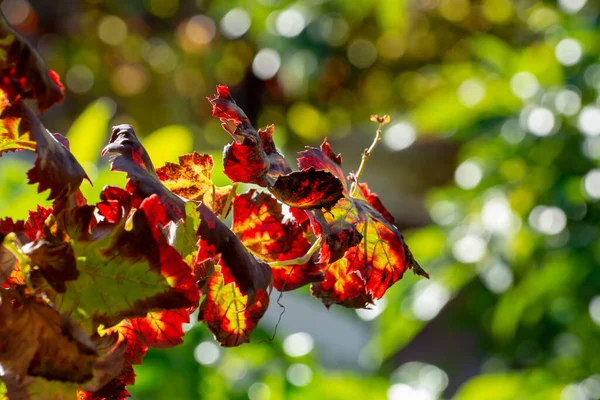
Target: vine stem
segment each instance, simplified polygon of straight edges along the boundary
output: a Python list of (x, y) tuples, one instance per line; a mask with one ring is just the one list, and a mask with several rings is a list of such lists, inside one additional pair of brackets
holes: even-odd
[(362, 156), (361, 163), (355, 175), (355, 180), (352, 186), (351, 192), (351, 196), (354, 198), (358, 190), (358, 183), (360, 178), (363, 173), (366, 166), (368, 160), (378, 143), (381, 139), (382, 129), (383, 125), (388, 124), (391, 120), (390, 116), (387, 114), (382, 117), (375, 115), (371, 115), (371, 121), (377, 122), (378, 126), (375, 137), (370, 147), (363, 151)]
[(236, 194), (239, 183), (238, 182), (234, 182), (232, 186), (231, 192), (229, 194), (221, 214), (219, 217), (221, 221), (223, 221), (228, 213), (231, 206), (233, 200)]
[(268, 263), (269, 266), (273, 267), (295, 265), (301, 265), (307, 263), (312, 257), (321, 247), (321, 237), (319, 237), (313, 244), (309, 249), (304, 256), (297, 258), (289, 260), (280, 261), (276, 261)]

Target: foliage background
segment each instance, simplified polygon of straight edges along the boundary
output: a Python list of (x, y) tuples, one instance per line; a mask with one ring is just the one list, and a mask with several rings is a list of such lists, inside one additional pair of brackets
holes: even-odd
[[(593, 0), (298, 0), (191, 1), (175, 0), (4, 0), (0, 6), (12, 25), (30, 39), (67, 84), (65, 102), (44, 114), (45, 126), (69, 136), (72, 149), (96, 185), (82, 188), (94, 200), (105, 183), (124, 184), (123, 174), (111, 173), (99, 154), (112, 124), (132, 122), (157, 166), (193, 149), (213, 154), (217, 161), (227, 138), (206, 101), (217, 83), (230, 85), (234, 96), (258, 127), (276, 123), (275, 141), (289, 155), (328, 136), (348, 168), (357, 168), (361, 150), (371, 142), (374, 128), (367, 120), (371, 113), (390, 113), (393, 120), (363, 175), (395, 216), (415, 256), (433, 278), (427, 281), (406, 275), (373, 310), (356, 312), (335, 307), (327, 311), (307, 293), (287, 294), (280, 300), (287, 308), (273, 341), (260, 343), (270, 338), (281, 311), (274, 301), (251, 344), (234, 349), (219, 349), (204, 327), (190, 325), (182, 347), (148, 352), (131, 393), (138, 399), (245, 399), (315, 398), (434, 399), (544, 399), (583, 400), (600, 398), (600, 77), (600, 3)], [(3, 156), (0, 165), (0, 216), (22, 217), (45, 199), (23, 180), (31, 161), (21, 153)], [(217, 173), (216, 184), (226, 184), (227, 178)]]

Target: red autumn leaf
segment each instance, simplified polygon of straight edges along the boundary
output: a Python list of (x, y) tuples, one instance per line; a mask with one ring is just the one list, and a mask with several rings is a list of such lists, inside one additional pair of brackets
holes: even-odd
[(213, 106), (213, 116), (221, 119), (223, 128), (234, 138), (234, 142), (225, 147), (223, 155), (224, 173), (235, 182), (253, 183), (268, 188), (281, 201), (293, 207), (309, 209), (331, 208), (342, 196), (342, 184), (336, 177), (324, 171), (317, 171), (308, 168), (293, 172), (284, 157), (277, 149), (273, 140), (274, 126), (270, 126), (265, 130), (255, 131), (248, 118), (231, 96), (226, 86), (217, 86), (217, 94), (215, 98), (209, 100)]
[(229, 347), (236, 346), (249, 341), (249, 337), (268, 308), (269, 300), (268, 292), (264, 289), (257, 289), (254, 295), (244, 294), (236, 283), (228, 267), (221, 261), (203, 289), (206, 297), (200, 305), (198, 319), (204, 322), (222, 346)]
[(37, 51), (9, 26), (3, 14), (0, 11), (0, 89), (6, 93), (10, 102), (19, 99), (36, 99), (40, 112), (61, 101), (64, 96), (64, 88), (55, 72), (47, 68), (42, 58)]
[(359, 187), (364, 197), (372, 207), (380, 213), (386, 220), (392, 224), (395, 224), (395, 219), (387, 209), (383, 205), (378, 195), (373, 192), (371, 192), (366, 183), (359, 183)]
[(0, 92), (0, 155), (5, 152), (25, 149), (35, 151), (38, 155), (32, 169), (28, 171), (29, 184), (39, 183), (38, 193), (50, 189), (49, 199), (55, 199), (61, 196), (71, 195), (75, 193), (84, 179), (89, 179), (80, 165), (69, 150), (58, 140), (59, 134), (50, 134), (33, 111), (20, 100), (15, 100), (12, 104), (7, 100), (4, 93)]
[(177, 221), (185, 217), (185, 201), (167, 189), (161, 182), (149, 156), (137, 137), (131, 125), (124, 124), (113, 127), (109, 144), (102, 150), (102, 157), (108, 153), (117, 153), (110, 158), (111, 170), (116, 171), (126, 172), (128, 177), (127, 190), (134, 195), (134, 205), (136, 206), (144, 199), (154, 194), (159, 198), (165, 209), (167, 218), (161, 222), (164, 226), (169, 221)]
[(100, 194), (101, 202), (97, 203), (96, 206), (100, 215), (104, 218), (104, 222), (111, 224), (115, 224), (121, 221), (122, 219), (127, 217), (133, 206), (133, 200), (130, 193), (121, 188), (114, 186), (106, 186)]
[[(355, 308), (362, 307), (380, 298), (391, 285), (401, 278), (406, 270), (411, 269), (418, 275), (428, 276), (414, 259), (397, 228), (390, 221), (391, 217), (374, 193), (370, 193), (366, 185), (350, 193), (344, 181), (344, 197), (328, 212), (314, 211), (309, 214), (315, 234), (320, 235), (323, 242), (320, 252), (320, 261), (323, 265), (324, 279), (312, 285), (312, 293), (323, 301), (325, 305), (338, 304)], [(300, 154), (299, 164), (301, 168), (315, 167), (328, 171), (339, 177), (343, 177), (341, 166), (341, 156), (334, 154), (326, 139), (320, 149), (310, 148)], [(367, 193), (368, 201), (362, 193)]]
[(38, 205), (35, 211), (29, 211), (29, 215), (25, 222), (24, 231), (30, 241), (35, 240), (38, 234), (43, 228), (45, 220), (50, 216), (52, 212), (52, 208), (48, 208)]
[(298, 160), (298, 167), (303, 170), (313, 167), (317, 170), (323, 170), (331, 173), (337, 177), (346, 189), (346, 179), (341, 167), (342, 161), (341, 153), (336, 156), (326, 138), (318, 149), (316, 148), (307, 146), (305, 151), (299, 153), (301, 157)]
[[(284, 218), (281, 204), (274, 198), (266, 193), (261, 193), (251, 190), (250, 192), (236, 197), (234, 204), (233, 224), (232, 229), (247, 248), (266, 262), (283, 261), (303, 257), (311, 246), (310, 242), (304, 237), (302, 228), (293, 218)], [(280, 291), (292, 290), (320, 279), (322, 274), (311, 259), (308, 263), (300, 265), (278, 266), (272, 268), (274, 287)]]
[(124, 360), (118, 373), (113, 375), (112, 379), (107, 382), (101, 387), (92, 389), (86, 388), (77, 392), (77, 396), (78, 400), (123, 400), (129, 397), (130, 395), (126, 388), (127, 385), (133, 385), (135, 382), (135, 373), (133, 369), (133, 365), (141, 365), (144, 357), (147, 351), (148, 347), (141, 342), (135, 330), (132, 326), (129, 320), (125, 320), (117, 325), (106, 330), (106, 333), (112, 335), (118, 335), (117, 345), (125, 347), (123, 356)]
[(330, 209), (339, 199), (343, 197), (343, 186), (341, 181), (328, 172), (311, 168), (308, 169), (290, 173), (286, 175), (279, 176), (274, 185), (269, 188), (275, 197), (282, 202), (292, 207), (300, 209), (318, 209), (323, 208)]
[(145, 318), (138, 318), (130, 319), (131, 328), (134, 329), (140, 340), (145, 346), (157, 348), (167, 348), (177, 346), (183, 342), (183, 324), (189, 323), (189, 314), (188, 310), (183, 309), (181, 310), (174, 310), (154, 312), (148, 313)]
[(214, 165), (213, 159), (210, 155), (206, 154), (201, 155), (196, 152), (179, 157), (179, 164), (176, 164), (168, 162), (156, 171), (159, 178), (165, 187), (177, 195), (190, 200), (199, 200), (210, 207), (216, 215), (220, 215), (231, 192), (232, 186), (221, 187), (217, 187), (213, 184), (211, 175)]
[(205, 266), (205, 262), (219, 258), (216, 270), (208, 280), (203, 291), (206, 295), (200, 306), (199, 320), (203, 320), (223, 346), (235, 346), (248, 341), (250, 334), (268, 307), (269, 299), (267, 291), (273, 281), (270, 267), (255, 256), (249, 253), (234, 233), (209, 210), (203, 203), (197, 207), (200, 215), (200, 224), (197, 233), (200, 237), (196, 264)]

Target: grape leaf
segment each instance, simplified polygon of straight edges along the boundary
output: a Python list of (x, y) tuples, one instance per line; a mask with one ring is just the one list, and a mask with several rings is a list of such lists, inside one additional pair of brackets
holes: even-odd
[[(365, 183), (351, 194), (344, 180), (344, 197), (329, 212), (323, 213), (320, 209), (309, 213), (315, 234), (320, 235), (323, 241), (320, 251), (320, 263), (324, 264), (324, 280), (312, 284), (311, 293), (322, 300), (325, 305), (338, 304), (354, 308), (363, 307), (382, 297), (387, 289), (402, 277), (406, 270), (411, 269), (418, 275), (429, 277), (414, 259), (397, 228), (391, 223), (391, 217), (374, 193), (371, 193)], [(320, 148), (307, 148), (298, 160), (301, 168), (318, 168), (330, 172), (338, 177), (344, 177), (341, 167), (342, 157), (332, 152), (329, 144), (326, 139)], [(356, 186), (355, 177), (351, 175), (350, 180)]]
[(213, 159), (210, 155), (206, 154), (201, 155), (196, 152), (179, 157), (179, 164), (176, 164), (168, 162), (162, 167), (157, 170), (158, 177), (166, 188), (177, 195), (190, 200), (197, 200), (201, 201), (214, 211), (215, 215), (220, 215), (231, 192), (233, 186), (218, 187), (214, 186), (211, 176), (214, 165)]
[(197, 255), (196, 264), (205, 268), (204, 263), (218, 257), (219, 260), (214, 272), (207, 281), (202, 291), (206, 296), (200, 305), (199, 320), (203, 321), (223, 346), (235, 346), (248, 341), (250, 334), (268, 307), (269, 299), (267, 291), (272, 281), (272, 274), (269, 266), (248, 252), (235, 234), (208, 209), (203, 203), (198, 206), (200, 216), (200, 223), (197, 234), (201, 237), (198, 242), (199, 250)]
[(82, 383), (90, 380), (93, 376), (93, 368), (97, 357), (96, 348), (90, 337), (73, 321), (65, 317), (39, 299), (31, 298), (24, 300), (21, 304), (13, 302), (5, 289), (0, 289), (0, 361), (5, 368), (9, 368), (17, 374), (43, 377), (48, 379)]
[(274, 196), (282, 202), (292, 207), (300, 209), (318, 209), (323, 208), (330, 209), (339, 199), (343, 197), (343, 187), (342, 182), (327, 171), (319, 170), (312, 168), (308, 168), (307, 170), (292, 172), (286, 175), (279, 176), (275, 183), (269, 189)]
[(80, 165), (64, 144), (67, 139), (58, 134), (50, 134), (32, 110), (19, 100), (10, 103), (0, 90), (0, 155), (6, 151), (27, 150), (36, 151), (37, 157), (33, 167), (27, 173), (30, 184), (38, 183), (38, 193), (50, 189), (49, 200), (75, 193), (84, 179), (89, 179)]
[(325, 171), (317, 171), (310, 169), (292, 172), (288, 163), (276, 147), (273, 140), (274, 126), (270, 126), (265, 130), (256, 131), (243, 111), (231, 96), (226, 86), (217, 86), (217, 94), (214, 98), (209, 100), (213, 106), (213, 116), (221, 119), (223, 128), (233, 137), (234, 142), (225, 147), (223, 157), (224, 173), (235, 182), (253, 183), (267, 188), (281, 201), (290, 206), (305, 209), (331, 208), (342, 196), (342, 184), (336, 177)]
[[(290, 260), (304, 256), (311, 246), (308, 240), (303, 234), (302, 228), (294, 219), (288, 218), (284, 220), (281, 203), (267, 193), (260, 193), (252, 190), (247, 193), (236, 197), (234, 204), (233, 224), (232, 230), (239, 238), (246, 248), (266, 262)], [(279, 291), (293, 290), (306, 284), (321, 279), (322, 275), (319, 269), (311, 259), (310, 261), (302, 265), (272, 266), (274, 286)]]
[(171, 310), (148, 313), (146, 317), (130, 319), (130, 324), (137, 334), (139, 339), (145, 346), (157, 348), (167, 348), (176, 346), (183, 343), (183, 323), (189, 323), (189, 311), (184, 309), (182, 310)]
[(8, 25), (4, 16), (0, 11), (0, 89), (6, 93), (10, 102), (19, 98), (24, 99), (36, 99), (40, 112), (61, 101), (64, 96), (64, 88), (57, 73), (48, 69), (39, 53)]
[(160, 180), (149, 156), (137, 137), (133, 128), (129, 125), (124, 124), (113, 127), (109, 143), (102, 151), (102, 157), (108, 153), (115, 153), (110, 157), (111, 170), (116, 171), (126, 172), (128, 177), (127, 190), (134, 195), (134, 206), (138, 205), (142, 200), (154, 194), (159, 198), (166, 211), (167, 220), (161, 221), (165, 226), (168, 221), (177, 221), (185, 217), (185, 201), (165, 187)]
[(220, 344), (227, 347), (237, 346), (249, 341), (249, 337), (268, 308), (269, 296), (266, 290), (260, 289), (252, 296), (243, 293), (234, 280), (228, 267), (220, 262), (215, 271), (207, 282), (202, 292), (207, 294), (199, 309), (199, 320), (204, 322)]
[(111, 326), (126, 318), (144, 317), (151, 311), (178, 309), (195, 306), (199, 298), (198, 290), (190, 269), (173, 247), (169, 246), (158, 227), (158, 223), (165, 214), (164, 209), (156, 196), (152, 196), (142, 202), (139, 209), (135, 210), (127, 219), (121, 219), (109, 232), (104, 228), (87, 233), (94, 222), (94, 214), (87, 211), (80, 214), (75, 225), (72, 221), (68, 232), (76, 259), (79, 276), (76, 280), (65, 282), (67, 292), (54, 294), (53, 299), (59, 311), (75, 319), (86, 322), (93, 321), (95, 327), (100, 324)]
[(124, 320), (117, 325), (106, 330), (105, 333), (109, 335), (118, 335), (117, 343), (119, 347), (124, 347), (123, 363), (120, 364), (120, 370), (116, 373), (112, 375), (112, 379), (107, 382), (102, 386), (93, 388), (85, 387), (77, 393), (79, 400), (123, 400), (130, 396), (125, 386), (134, 384), (135, 380), (135, 373), (133, 369), (133, 365), (141, 365), (148, 348), (141, 342), (135, 330), (132, 326), (129, 320)]
[(66, 282), (75, 280), (80, 276), (76, 266), (76, 260), (73, 248), (69, 242), (65, 232), (53, 231), (52, 227), (45, 225), (42, 231), (35, 240), (23, 246), (21, 250), (28, 257), (32, 264), (38, 267), (32, 272), (34, 281), (37, 273), (41, 274), (54, 290), (59, 293), (64, 293), (66, 290)]

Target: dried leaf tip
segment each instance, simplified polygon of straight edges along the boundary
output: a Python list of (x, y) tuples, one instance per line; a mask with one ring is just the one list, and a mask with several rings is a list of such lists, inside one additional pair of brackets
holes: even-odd
[(386, 114), (382, 116), (381, 117), (376, 114), (374, 114), (370, 116), (370, 120), (377, 123), (384, 125), (389, 123), (391, 122), (391, 118), (389, 114)]

